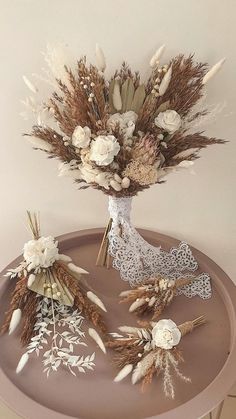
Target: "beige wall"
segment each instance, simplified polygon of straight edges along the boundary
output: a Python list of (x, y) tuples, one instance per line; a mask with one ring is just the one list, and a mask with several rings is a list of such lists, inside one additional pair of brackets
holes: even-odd
[(149, 57), (161, 43), (168, 44), (166, 59), (179, 52), (196, 52), (196, 58), (213, 64), (223, 56), (227, 56), (227, 61), (221, 73), (209, 84), (208, 95), (210, 104), (226, 101), (227, 106), (207, 132), (211, 135), (216, 135), (231, 140), (227, 146), (216, 146), (202, 153), (203, 157), (195, 165), (196, 176), (192, 176), (187, 172), (169, 176), (167, 184), (153, 187), (135, 199), (133, 215), (136, 225), (160, 231), (186, 240), (205, 252), (217, 262), (233, 277), (235, 272), (234, 255), (236, 242), (235, 221), (235, 159), (236, 153), (235, 130), (235, 93), (236, 89), (235, 72), (235, 28), (236, 2), (232, 0), (147, 0), (102, 0), (98, 1), (86, 0), (52, 0), (48, 1), (12, 0), (0, 0), (0, 77), (1, 83), (0, 106), (0, 139), (1, 143), (0, 186), (1, 197), (0, 216), (0, 269), (21, 252), (22, 245), (29, 237), (25, 225), (25, 212), (27, 208), (41, 210), (44, 232), (56, 235), (73, 230), (104, 225), (106, 221), (107, 198), (94, 190), (78, 192), (70, 179), (57, 178), (57, 163), (46, 159), (43, 153), (33, 151), (27, 142), (20, 135), (30, 129), (30, 122), (25, 122), (19, 115), (22, 110), (20, 100), (26, 95), (26, 89), (22, 81), (22, 74), (30, 76), (32, 72), (39, 72), (44, 63), (40, 52), (44, 50), (47, 42), (64, 42), (70, 44), (75, 55), (86, 54), (93, 60), (94, 44), (98, 41), (106, 53), (109, 69), (113, 70), (124, 59), (144, 72), (148, 67)]

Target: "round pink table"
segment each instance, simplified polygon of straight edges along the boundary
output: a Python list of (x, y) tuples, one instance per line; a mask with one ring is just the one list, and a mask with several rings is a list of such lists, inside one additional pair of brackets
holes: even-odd
[[(105, 357), (91, 341), (87, 340), (89, 354), (96, 350), (96, 368), (94, 372), (79, 375), (75, 377), (62, 370), (47, 378), (42, 372), (42, 365), (39, 359), (32, 357), (20, 375), (14, 374), (17, 363), (24, 350), (20, 347), (17, 333), (13, 336), (3, 335), (0, 339), (0, 399), (22, 417), (29, 419), (79, 419), (117, 419), (122, 417), (128, 419), (158, 418), (163, 419), (197, 419), (209, 412), (223, 400), (236, 380), (236, 288), (228, 276), (210, 258), (192, 247), (193, 253), (199, 264), (200, 271), (208, 272), (211, 276), (213, 293), (212, 298), (204, 301), (198, 297), (190, 299), (183, 296), (176, 297), (175, 301), (164, 313), (164, 318), (172, 318), (177, 324), (204, 314), (208, 323), (180, 341), (186, 363), (181, 366), (184, 374), (191, 377), (193, 383), (187, 384), (176, 380), (176, 400), (169, 400), (164, 397), (160, 380), (155, 379), (146, 393), (141, 395), (138, 385), (132, 387), (129, 376), (120, 383), (114, 383), (113, 379), (117, 372), (113, 365), (111, 351)], [(101, 297), (108, 309), (106, 319), (110, 331), (116, 331), (118, 326), (123, 324), (136, 325), (136, 318), (129, 313), (127, 306), (118, 304), (118, 293), (129, 286), (121, 280), (118, 272), (113, 269), (98, 268), (94, 265), (103, 233), (103, 229), (91, 229), (59, 236), (60, 250), (73, 258), (74, 262), (90, 272), (89, 281), (91, 285)], [(14, 281), (4, 277), (5, 270), (1, 275), (0, 292), (0, 316), (1, 324), (14, 286)], [(146, 240), (155, 245), (161, 245), (165, 251), (178, 244), (178, 240), (154, 232), (139, 230)], [(16, 266), (20, 260), (19, 257), (5, 269)], [(84, 324), (85, 332), (88, 325)]]

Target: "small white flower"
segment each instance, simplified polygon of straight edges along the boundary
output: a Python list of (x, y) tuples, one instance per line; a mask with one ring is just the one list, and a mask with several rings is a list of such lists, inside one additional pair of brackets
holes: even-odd
[(42, 268), (47, 268), (53, 265), (53, 264), (58, 258), (58, 244), (53, 237), (50, 236), (46, 237), (41, 237), (37, 240), (31, 240), (27, 242), (24, 246), (24, 258), (28, 266), (28, 270), (29, 270), (41, 267)]
[(164, 112), (160, 112), (154, 121), (156, 126), (157, 126), (168, 132), (169, 134), (173, 134), (176, 131), (181, 127), (181, 118), (179, 114), (176, 111), (172, 110), (167, 110)]
[(117, 124), (119, 124), (120, 130), (122, 134), (123, 134), (125, 139), (131, 138), (135, 129), (135, 124), (138, 117), (136, 113), (132, 111), (129, 111), (122, 114), (118, 113), (116, 113), (110, 116), (107, 122), (107, 124), (108, 128), (113, 129), (115, 128)]
[(164, 349), (171, 349), (179, 343), (181, 338), (181, 333), (177, 326), (172, 320), (168, 319), (163, 319), (159, 321), (158, 321), (152, 330), (152, 340), (155, 346)]
[(100, 135), (93, 140), (91, 144), (90, 153), (90, 159), (91, 161), (95, 161), (98, 166), (106, 166), (113, 162), (115, 156), (119, 153), (120, 149), (120, 146), (116, 139), (113, 135), (109, 135), (105, 136)]
[(75, 147), (80, 148), (84, 148), (88, 147), (91, 139), (91, 131), (89, 127), (85, 126), (86, 127), (78, 126), (77, 126), (74, 131), (72, 135), (72, 143)]

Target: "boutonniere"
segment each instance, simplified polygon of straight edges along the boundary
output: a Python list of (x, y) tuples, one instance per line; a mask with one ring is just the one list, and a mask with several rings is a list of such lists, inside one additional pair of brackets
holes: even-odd
[(62, 365), (66, 366), (71, 373), (75, 375), (75, 371), (80, 372), (93, 369), (95, 353), (84, 357), (74, 353), (75, 345), (87, 346), (83, 339), (85, 335), (82, 329), (82, 325), (84, 318), (92, 323), (96, 328), (88, 328), (88, 333), (105, 354), (106, 350), (103, 341), (97, 330), (103, 335), (107, 330), (101, 312), (107, 310), (98, 296), (91, 290), (84, 279), (88, 272), (73, 263), (70, 257), (59, 253), (58, 242), (51, 236), (44, 237), (40, 233), (39, 218), (34, 214), (28, 213), (29, 224), (33, 235), (33, 239), (24, 244), (23, 260), (15, 269), (11, 269), (6, 275), (17, 281), (12, 296), (9, 309), (6, 314), (5, 321), (1, 329), (2, 333), (7, 331), (11, 334), (22, 325), (20, 337), (22, 345), (27, 347), (18, 364), (16, 371), (18, 373), (22, 370), (28, 361), (30, 355), (34, 353), (38, 356), (44, 349), (43, 360), (44, 370), (48, 375), (52, 371), (56, 371)]
[(151, 383), (154, 375), (162, 376), (164, 392), (167, 397), (174, 398), (175, 396), (173, 377), (175, 375), (187, 383), (191, 381), (191, 379), (183, 375), (179, 368), (179, 364), (184, 361), (181, 353), (179, 349), (179, 344), (183, 336), (191, 332), (197, 327), (205, 323), (204, 315), (191, 321), (188, 321), (178, 326), (170, 319), (163, 319), (156, 322), (152, 322), (145, 328), (141, 328), (125, 326), (119, 327), (119, 331), (123, 334), (111, 333), (112, 339), (107, 344), (108, 347), (113, 349), (117, 353), (114, 359), (115, 364), (121, 369), (113, 381), (118, 382), (124, 379), (127, 375), (131, 374), (132, 385), (142, 380), (142, 391), (147, 385)]
[(152, 320), (156, 320), (167, 306), (170, 305), (176, 295), (177, 295), (180, 288), (190, 284), (195, 280), (197, 280), (197, 277), (191, 276), (184, 278), (172, 279), (159, 275), (146, 281), (141, 285), (135, 287), (135, 288), (121, 292), (120, 295), (121, 298), (120, 303), (130, 303), (129, 311), (134, 313), (140, 316), (147, 315), (151, 314)]

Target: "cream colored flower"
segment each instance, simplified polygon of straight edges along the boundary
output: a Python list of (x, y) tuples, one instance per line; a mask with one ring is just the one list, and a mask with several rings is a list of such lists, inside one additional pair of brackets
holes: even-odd
[(124, 136), (125, 139), (131, 138), (135, 129), (135, 124), (138, 117), (136, 113), (132, 111), (129, 111), (122, 114), (118, 113), (116, 113), (110, 116), (107, 122), (107, 126), (111, 129), (115, 129), (116, 125), (119, 124), (120, 130), (120, 131)]
[(108, 190), (110, 187), (110, 180), (112, 179), (112, 175), (110, 173), (106, 172), (101, 172), (96, 176), (95, 181), (99, 186), (103, 187)]
[(83, 180), (87, 183), (94, 183), (95, 181), (96, 176), (99, 174), (99, 170), (93, 167), (92, 165), (86, 163), (79, 166), (80, 171), (80, 175)]
[(85, 126), (86, 127), (78, 126), (77, 126), (74, 131), (72, 135), (72, 143), (75, 147), (80, 148), (84, 148), (88, 147), (89, 144), (91, 139), (91, 131), (89, 127)]
[(104, 189), (109, 189), (110, 181), (112, 177), (112, 176), (109, 172), (105, 172), (101, 171), (97, 168), (96, 168), (89, 164), (85, 163), (81, 165), (80, 166), (80, 177), (87, 183), (95, 183), (102, 187), (106, 188)]
[(53, 265), (53, 264), (58, 258), (58, 244), (53, 237), (49, 236), (47, 237), (41, 237), (37, 240), (31, 240), (26, 243), (25, 242), (23, 255), (26, 262), (28, 266), (28, 270), (29, 270), (41, 267), (42, 268), (47, 268)]
[(155, 119), (155, 125), (161, 128), (171, 134), (172, 134), (176, 131), (181, 127), (181, 118), (179, 114), (176, 111), (172, 110), (167, 110), (164, 112), (160, 112), (156, 118)]
[(98, 166), (106, 166), (113, 162), (115, 156), (119, 153), (120, 149), (120, 146), (116, 138), (112, 135), (108, 135), (106, 136), (100, 135), (93, 140), (91, 144), (90, 153), (90, 159), (91, 161), (95, 161)]
[(163, 319), (159, 321), (158, 321), (152, 330), (152, 340), (155, 346), (164, 349), (171, 349), (179, 343), (181, 338), (181, 333), (177, 326), (172, 320), (168, 319)]

